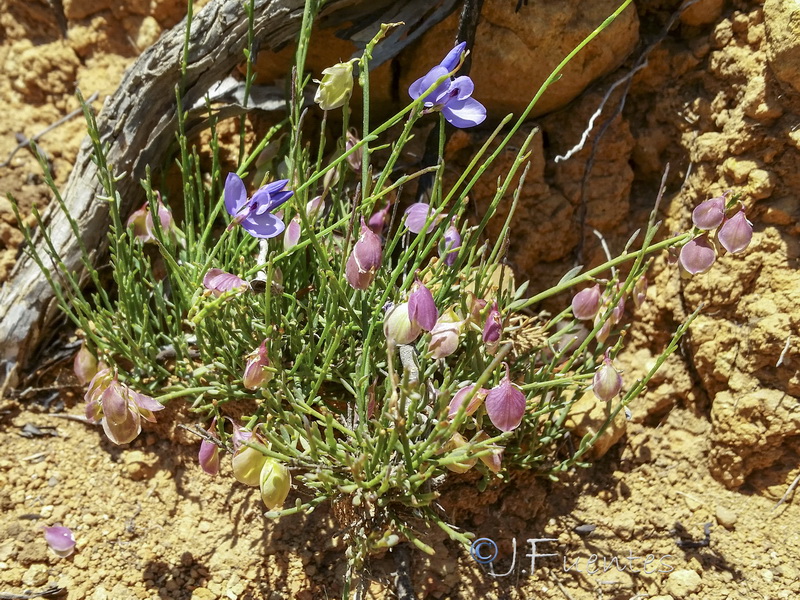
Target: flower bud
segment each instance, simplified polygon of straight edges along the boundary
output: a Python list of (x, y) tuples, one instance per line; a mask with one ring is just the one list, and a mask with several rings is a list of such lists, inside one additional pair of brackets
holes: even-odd
[(462, 240), (459, 232), (455, 225), (455, 218), (445, 232), (443, 238), (439, 244), (439, 254), (443, 259), (444, 263), (448, 266), (453, 266), (458, 256), (458, 250), (461, 246)]
[(362, 216), (361, 223), (360, 237), (354, 245), (352, 252), (346, 264), (345, 275), (348, 282), (353, 288), (364, 290), (370, 286), (381, 264), (382, 252), (380, 239), (366, 224)]
[[(474, 388), (474, 384), (462, 387), (453, 397), (449, 405), (449, 412), (448, 417), (453, 418), (464, 403), (467, 397)], [(484, 402), (489, 390), (481, 388), (475, 392), (465, 409), (466, 416), (474, 413), (480, 406)]]
[(324, 110), (330, 110), (341, 107), (348, 102), (353, 90), (353, 82), (352, 63), (350, 61), (343, 63), (339, 63), (327, 68), (322, 71), (323, 77), (313, 100)]
[(440, 359), (450, 355), (457, 349), (460, 335), (465, 321), (460, 319), (453, 309), (449, 309), (439, 318), (431, 331), (431, 338), (428, 350), (432, 358), (436, 359)]
[(601, 306), (601, 293), (599, 283), (594, 286), (583, 290), (579, 292), (573, 297), (571, 305), (574, 317), (579, 320), (590, 320), (594, 318), (598, 312)]
[(725, 196), (720, 196), (705, 201), (699, 204), (694, 210), (692, 214), (692, 221), (697, 228), (704, 230), (710, 230), (719, 226), (723, 221), (725, 214), (726, 199)]
[(623, 382), (619, 373), (614, 369), (608, 351), (602, 364), (595, 374), (593, 381), (592, 390), (597, 398), (604, 401), (610, 401), (619, 394), (622, 388)]
[(266, 345), (267, 339), (265, 339), (255, 351), (248, 355), (243, 377), (243, 384), (246, 389), (251, 390), (255, 390), (260, 388), (267, 384), (272, 378), (273, 374), (265, 368), (270, 366), (270, 362)]
[(210, 291), (217, 297), (221, 296), (223, 293), (235, 290), (243, 290), (247, 288), (247, 282), (235, 275), (216, 268), (211, 268), (205, 275), (203, 279), (203, 286)]
[(445, 445), (443, 450), (447, 452), (452, 452), (465, 447), (464, 458), (458, 462), (445, 465), (448, 470), (457, 473), (464, 473), (474, 467), (478, 459), (473, 458), (468, 458), (467, 450), (471, 447), (469, 443), (460, 433), (455, 432), (449, 442)]
[(274, 458), (267, 457), (260, 472), (260, 479), (259, 483), (262, 501), (268, 510), (280, 509), (286, 499), (291, 488), (291, 475), (289, 469)]
[(724, 222), (717, 234), (718, 239), (722, 246), (729, 252), (733, 254), (741, 252), (748, 247), (752, 238), (753, 226), (747, 219), (743, 210), (741, 210), (732, 217)]
[(97, 360), (93, 354), (89, 351), (85, 342), (82, 342), (80, 347), (74, 358), (73, 367), (75, 374), (81, 384), (85, 385), (91, 381), (97, 373), (98, 369), (98, 365)]
[(496, 302), (494, 302), (486, 318), (483, 331), (482, 338), (483, 342), (489, 346), (496, 346), (500, 339), (502, 332), (502, 319)]
[[(363, 146), (346, 157), (346, 160), (355, 173), (359, 173), (361, 172), (363, 157)], [(357, 136), (349, 130), (346, 132), (345, 151), (348, 152), (360, 142)]]
[(288, 250), (296, 246), (301, 235), (301, 229), (300, 218), (299, 216), (295, 216), (286, 227), (284, 234), (284, 249)]
[(234, 476), (239, 482), (252, 487), (258, 486), (260, 482), (260, 474), (267, 458), (263, 453), (256, 449), (248, 446), (243, 446), (234, 455), (232, 461), (232, 465)]
[(704, 234), (690, 241), (681, 248), (679, 257), (680, 263), (686, 271), (693, 275), (707, 271), (713, 264), (716, 258), (716, 254), (715, 250), (708, 240), (707, 234)]
[(316, 196), (307, 202), (305, 210), (308, 220), (313, 223), (323, 214), (325, 206), (323, 196)]
[[(216, 475), (219, 471), (220, 462), (219, 451), (219, 447), (211, 441), (204, 439), (201, 442), (198, 458), (199, 463), (203, 471), (210, 475)], [(209, 434), (215, 431), (216, 418), (214, 418), (208, 430)]]
[(61, 526), (55, 526), (51, 527), (44, 527), (44, 538), (51, 550), (61, 558), (65, 558), (69, 556), (73, 553), (76, 543), (73, 533), (69, 528)]
[(519, 426), (525, 413), (526, 399), (520, 388), (511, 382), (508, 366), (505, 364), (506, 374), (499, 384), (489, 391), (485, 399), (486, 412), (493, 425), (502, 431), (510, 431)]
[(409, 307), (408, 303), (401, 303), (390, 308), (385, 317), (384, 322), (384, 333), (387, 340), (398, 345), (410, 344), (421, 334), (421, 328), (409, 318)]
[(409, 319), (425, 331), (431, 331), (436, 324), (439, 314), (432, 294), (428, 288), (419, 280), (415, 280), (410, 293), (408, 303)]

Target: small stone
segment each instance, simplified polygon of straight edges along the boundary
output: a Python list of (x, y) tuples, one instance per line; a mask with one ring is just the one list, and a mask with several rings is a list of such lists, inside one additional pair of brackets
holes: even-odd
[(739, 516), (734, 511), (723, 506), (717, 506), (715, 516), (718, 524), (731, 531), (735, 526)]
[(136, 450), (125, 453), (123, 457), (123, 461), (125, 465), (125, 471), (128, 477), (135, 481), (149, 479), (155, 474), (158, 464), (159, 458), (155, 455), (145, 453), (141, 451)]
[(694, 497), (687, 494), (683, 496), (684, 501), (687, 507), (690, 511), (695, 512), (703, 506), (702, 502)]
[(30, 566), (24, 574), (23, 573), (22, 581), (24, 585), (32, 587), (40, 587), (46, 584), (48, 579), (48, 570), (46, 566), (42, 564), (35, 564)]
[(191, 600), (217, 600), (218, 595), (206, 588), (196, 588), (192, 593)]
[(95, 590), (90, 600), (108, 600), (108, 593), (103, 586), (98, 586)]
[(679, 598), (683, 598), (700, 590), (702, 586), (702, 580), (700, 576), (695, 570), (675, 570), (670, 574), (667, 581), (667, 590), (673, 596)]

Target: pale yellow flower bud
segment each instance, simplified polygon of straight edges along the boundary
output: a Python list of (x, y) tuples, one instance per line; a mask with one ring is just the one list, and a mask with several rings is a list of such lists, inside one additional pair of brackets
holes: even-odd
[(323, 77), (319, 84), (314, 100), (323, 110), (330, 110), (338, 108), (348, 102), (353, 90), (353, 78), (351, 61), (343, 63), (339, 63), (327, 68), (322, 71)]

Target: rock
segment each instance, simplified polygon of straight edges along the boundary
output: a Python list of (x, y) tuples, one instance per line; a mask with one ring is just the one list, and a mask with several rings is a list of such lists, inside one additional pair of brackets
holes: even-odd
[(715, 516), (718, 524), (729, 530), (733, 529), (738, 519), (738, 516), (736, 512), (723, 506), (717, 506)]
[(191, 600), (216, 600), (219, 596), (206, 588), (198, 588), (193, 591), (191, 596)]
[(128, 452), (123, 457), (123, 462), (125, 466), (125, 471), (128, 477), (135, 481), (147, 479), (151, 478), (156, 472), (159, 460), (158, 456), (142, 452), (137, 450)]
[(670, 574), (667, 581), (667, 591), (674, 597), (680, 599), (684, 598), (690, 594), (697, 592), (702, 588), (702, 580), (700, 576), (695, 570), (675, 570)]
[(43, 564), (35, 564), (30, 566), (24, 574), (23, 573), (22, 581), (24, 585), (32, 587), (40, 587), (46, 584), (48, 579), (48, 568)]
[[(593, 435), (600, 430), (608, 415), (611, 404), (598, 399), (592, 391), (586, 391), (579, 400), (574, 403), (564, 424), (565, 427), (576, 435), (579, 442), (586, 434)], [(601, 457), (615, 444), (619, 441), (626, 431), (627, 424), (622, 410), (595, 443), (589, 454), (593, 460)]]
[(701, 26), (713, 23), (719, 19), (721, 15), (725, 0), (698, 0), (681, 13), (680, 19), (682, 23), (691, 26)]
[(778, 79), (800, 92), (800, 5), (794, 0), (766, 0), (764, 7), (764, 19), (766, 31), (767, 51), (767, 60), (773, 72)]

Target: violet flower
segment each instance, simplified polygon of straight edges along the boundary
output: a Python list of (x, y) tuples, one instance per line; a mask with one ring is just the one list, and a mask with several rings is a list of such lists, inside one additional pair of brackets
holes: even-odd
[(151, 397), (137, 392), (121, 382), (107, 368), (98, 372), (92, 380), (85, 396), (86, 402), (86, 418), (94, 422), (100, 421), (107, 436), (113, 443), (120, 445), (133, 441), (141, 431), (141, 419), (156, 423), (153, 413), (165, 407)]
[[(475, 126), (483, 122), (486, 117), (486, 108), (480, 103), (471, 97), (474, 87), (473, 81), (466, 75), (454, 78), (448, 77), (424, 97), (423, 101), (426, 112), (440, 110), (447, 121), (456, 127), (463, 128)], [(411, 98), (415, 100), (419, 98), (439, 80), (453, 71), (459, 66), (466, 47), (466, 42), (462, 42), (450, 51), (441, 63), (431, 69), (428, 73), (411, 84), (408, 91)]]
[(498, 345), (502, 332), (502, 318), (497, 303), (494, 302), (486, 318), (482, 335), (483, 342), (490, 346)]
[(721, 245), (730, 253), (735, 254), (743, 251), (748, 247), (752, 238), (753, 230), (753, 225), (747, 219), (743, 210), (741, 210), (732, 217), (724, 222), (717, 233), (717, 237)]
[(235, 290), (245, 289), (248, 285), (246, 281), (235, 275), (216, 268), (212, 268), (204, 275), (203, 282), (203, 286), (217, 297), (221, 296), (223, 293)]
[(51, 550), (61, 558), (65, 558), (71, 555), (74, 551), (76, 543), (73, 533), (69, 528), (62, 526), (55, 526), (51, 527), (44, 527), (44, 538)]
[(283, 221), (271, 212), (293, 197), (293, 192), (284, 189), (289, 180), (280, 180), (267, 184), (255, 192), (252, 197), (248, 198), (244, 183), (239, 176), (234, 173), (229, 173), (225, 184), (224, 201), (227, 212), (234, 218), (228, 229), (239, 223), (252, 236), (265, 239), (272, 238), (282, 233), (285, 227)]
[(681, 264), (686, 271), (693, 275), (707, 271), (714, 264), (716, 257), (716, 251), (710, 243), (707, 234), (703, 234), (687, 243), (681, 248), (679, 258)]
[[(211, 441), (204, 439), (201, 442), (198, 458), (199, 463), (203, 471), (210, 475), (215, 475), (219, 473), (220, 464), (219, 447)], [(208, 432), (213, 433), (216, 429), (216, 416), (209, 427)]]
[(428, 221), (434, 210), (427, 204), (422, 202), (413, 204), (406, 209), (405, 214), (406, 218), (405, 223), (409, 230), (413, 233), (418, 234), (424, 229), (427, 223), (428, 225), (426, 233), (431, 233), (438, 223), (443, 217), (438, 215)]
[(362, 216), (360, 234), (345, 265), (345, 277), (350, 286), (356, 289), (366, 290), (371, 284), (377, 272), (381, 265), (382, 253), (380, 238), (368, 227)]
[(439, 247), (439, 254), (443, 259), (444, 263), (448, 266), (453, 266), (458, 256), (458, 251), (461, 246), (462, 242), (460, 234), (458, 230), (455, 226), (455, 218), (445, 231), (443, 238), (440, 242)]
[(505, 365), (506, 374), (499, 384), (490, 390), (487, 395), (485, 401), (486, 412), (493, 425), (504, 432), (510, 431), (519, 426), (525, 413), (526, 399), (520, 388), (511, 382), (508, 365)]
[(410, 320), (425, 331), (431, 331), (436, 324), (439, 314), (432, 293), (421, 281), (417, 280), (412, 285), (412, 290), (409, 296), (408, 305), (408, 311)]

